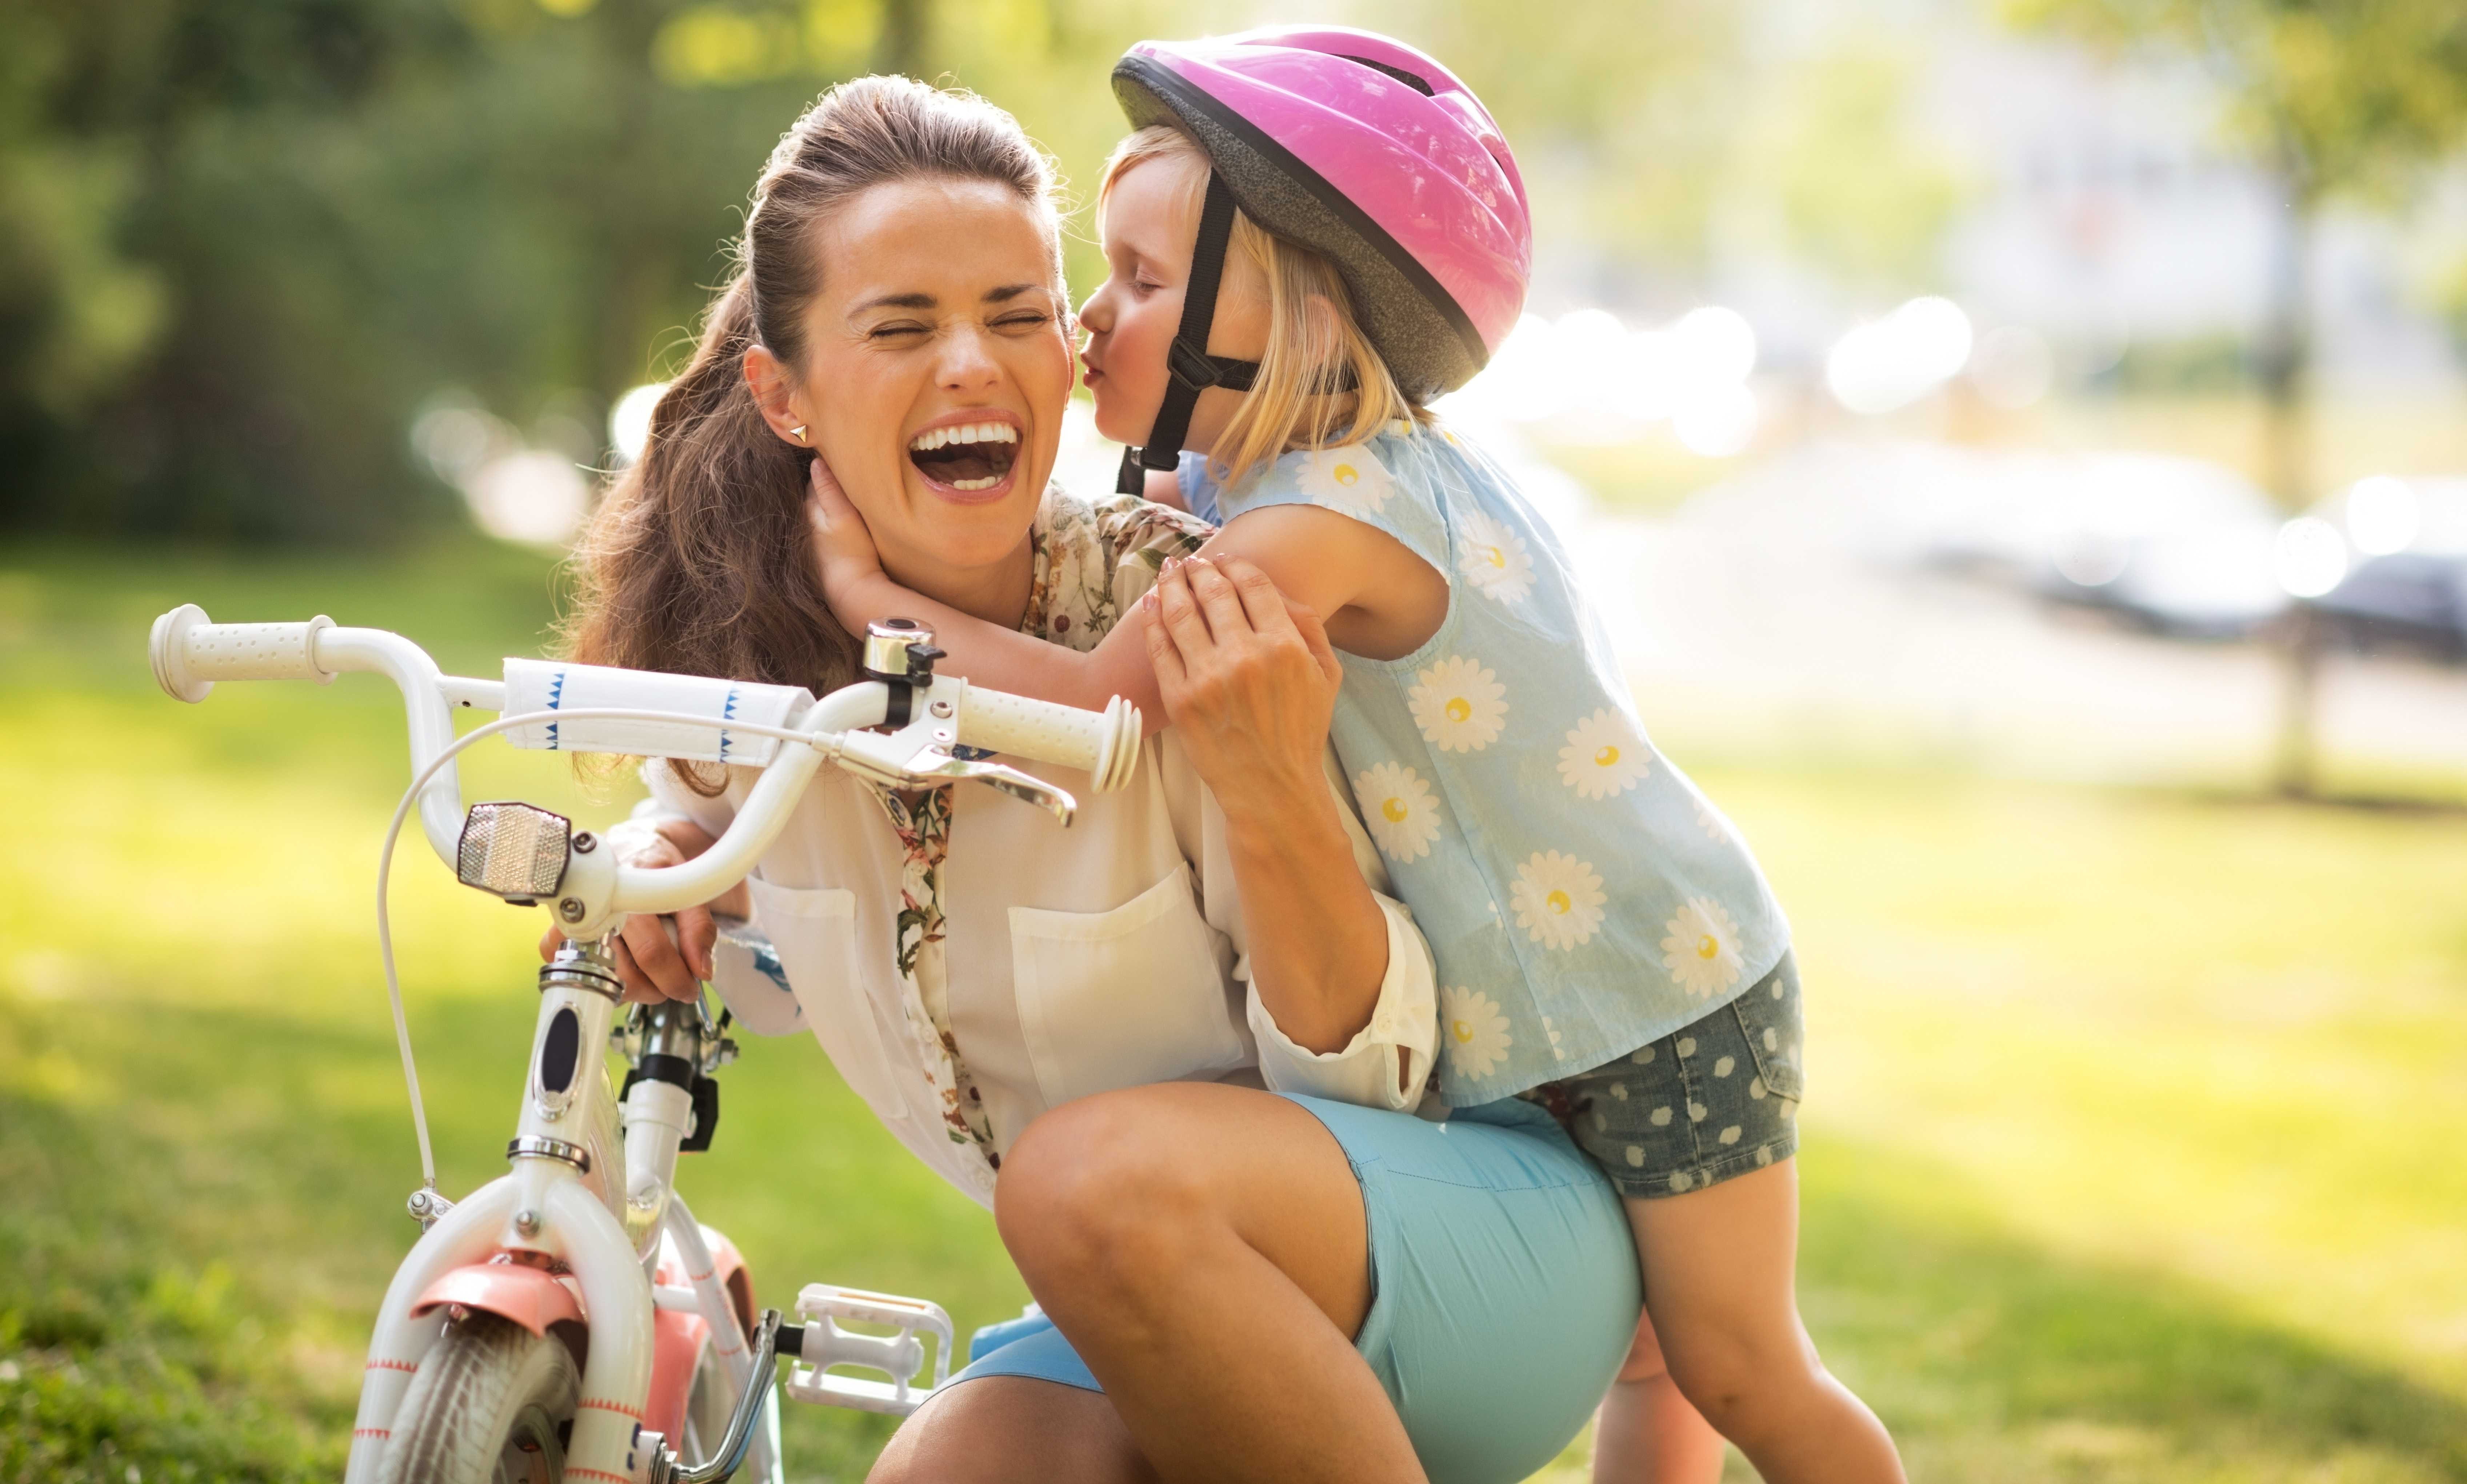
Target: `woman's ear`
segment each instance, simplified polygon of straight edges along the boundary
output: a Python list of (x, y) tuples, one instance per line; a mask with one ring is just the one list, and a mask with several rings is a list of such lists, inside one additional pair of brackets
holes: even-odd
[(800, 406), (789, 371), (767, 348), (757, 346), (748, 349), (742, 362), (747, 384), (766, 422), (782, 440), (801, 447), (810, 446), (809, 417)]

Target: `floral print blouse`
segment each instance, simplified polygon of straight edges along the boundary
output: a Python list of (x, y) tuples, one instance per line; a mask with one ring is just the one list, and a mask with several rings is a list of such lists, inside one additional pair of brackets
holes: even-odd
[[(1030, 532), (1034, 566), (1021, 631), (1081, 652), (1092, 650), (1155, 580), (1165, 560), (1195, 553), (1213, 531), (1209, 525), (1187, 513), (1123, 494), (1088, 502), (1052, 484)], [(977, 1145), (994, 1168), (1000, 1165), (984, 1105), (951, 1028), (942, 891), (952, 816), (949, 786), (926, 791), (896, 791), (872, 788), (905, 851), (895, 957), (920, 1054), (939, 1101), (945, 1134), (955, 1143)], [(927, 1023), (915, 1024), (915, 1011), (922, 1008)]]

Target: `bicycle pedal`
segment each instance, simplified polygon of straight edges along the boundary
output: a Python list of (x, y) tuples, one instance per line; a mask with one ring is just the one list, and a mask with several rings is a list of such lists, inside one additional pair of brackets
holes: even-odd
[[(926, 1300), (812, 1283), (802, 1290), (795, 1310), (804, 1321), (801, 1341), (783, 1386), (787, 1396), (800, 1401), (899, 1416), (910, 1414), (948, 1379), (954, 1338), (953, 1322), (939, 1306)], [(918, 1386), (917, 1380), (925, 1363), (924, 1334), (936, 1337), (932, 1385)], [(830, 1373), (833, 1366), (857, 1366), (889, 1376), (888, 1382)], [(838, 1320), (890, 1327), (897, 1334), (876, 1335), (841, 1329)]]

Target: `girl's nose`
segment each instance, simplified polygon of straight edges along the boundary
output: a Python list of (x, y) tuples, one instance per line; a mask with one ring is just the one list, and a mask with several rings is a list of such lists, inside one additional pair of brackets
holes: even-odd
[(1100, 286), (1084, 301), (1078, 309), (1077, 320), (1081, 328), (1093, 333), (1104, 332), (1110, 329), (1110, 312), (1105, 306), (1106, 297), (1104, 288)]

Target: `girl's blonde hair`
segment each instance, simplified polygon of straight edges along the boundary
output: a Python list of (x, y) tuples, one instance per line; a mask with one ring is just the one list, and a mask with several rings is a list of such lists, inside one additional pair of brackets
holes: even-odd
[[(1247, 262), (1266, 285), (1270, 320), (1267, 344), (1253, 386), (1209, 453), (1211, 478), (1230, 487), (1290, 449), (1341, 447), (1363, 442), (1394, 419), (1429, 420), (1429, 413), (1404, 393), (1356, 321), (1345, 284), (1329, 260), (1316, 252), (1270, 235), (1236, 209), (1228, 261)], [(1194, 219), (1211, 162), (1199, 143), (1176, 127), (1161, 124), (1141, 129), (1120, 142), (1104, 166), (1098, 195), (1099, 214), (1114, 184), (1132, 168), (1149, 160), (1170, 157), (1194, 161), (1199, 169), (1190, 186), (1188, 201)], [(1345, 385), (1349, 371), (1352, 391), (1321, 390)], [(1314, 313), (1314, 300), (1327, 306)]]

